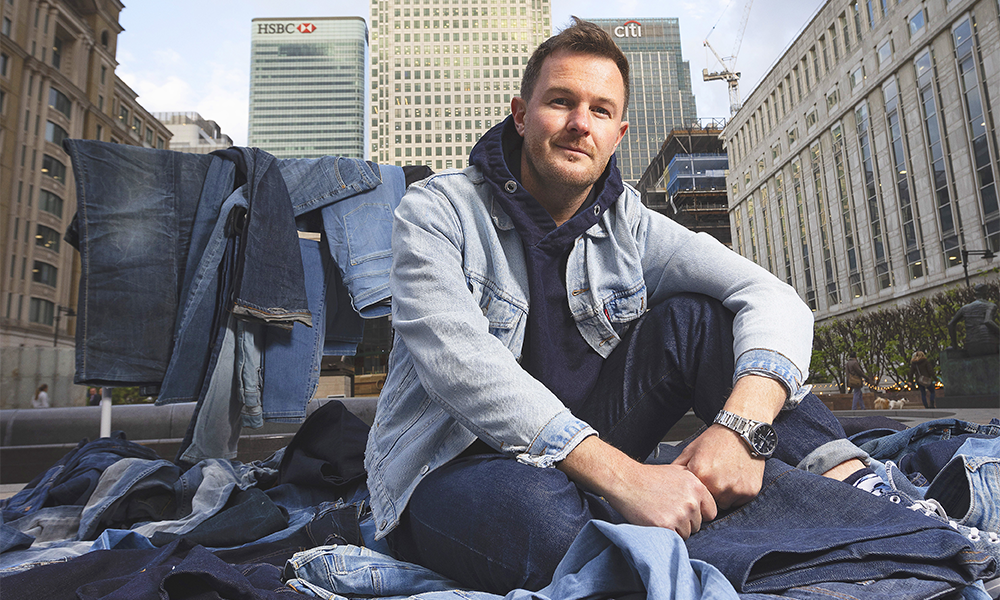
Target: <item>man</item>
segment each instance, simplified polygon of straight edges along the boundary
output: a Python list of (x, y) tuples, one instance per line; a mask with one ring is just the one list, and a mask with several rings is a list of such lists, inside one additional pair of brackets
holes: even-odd
[(845, 364), (845, 372), (849, 389), (851, 390), (853, 395), (852, 404), (852, 410), (864, 410), (865, 406), (863, 402), (863, 390), (865, 382), (870, 382), (870, 378), (861, 365), (856, 352), (851, 352), (848, 359)]
[[(750, 501), (761, 488), (764, 458), (773, 450), (773, 423), (782, 409), (795, 407), (808, 391), (802, 387), (810, 354), (812, 315), (792, 289), (704, 234), (695, 234), (642, 206), (635, 190), (623, 184), (612, 155), (627, 130), (628, 61), (608, 35), (595, 25), (579, 21), (538, 48), (526, 67), (520, 97), (512, 100), (512, 115), (480, 139), (465, 170), (439, 174), (411, 187), (395, 213), (391, 284), (396, 340), (365, 456), (377, 532), (401, 558), (430, 567), (468, 586), (502, 594), (516, 587), (541, 588), (581, 527), (591, 518), (671, 528), (685, 538), (723, 509)], [(779, 422), (797, 422), (801, 435), (782, 437), (776, 455), (794, 464), (843, 430), (812, 396), (808, 408), (784, 411)], [(642, 464), (664, 434), (691, 407), (710, 426), (670, 465)], [(863, 465), (842, 454), (819, 469), (842, 478)], [(756, 434), (737, 435), (744, 426)]]

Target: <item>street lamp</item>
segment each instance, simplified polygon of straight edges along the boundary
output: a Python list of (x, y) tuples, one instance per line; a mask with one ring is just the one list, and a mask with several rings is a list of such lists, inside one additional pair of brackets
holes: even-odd
[(963, 247), (961, 251), (964, 274), (967, 287), (971, 287), (969, 277), (967, 264), (969, 255), (980, 255), (989, 262), (995, 257), (994, 251), (990, 249), (982, 250), (968, 250)]
[(53, 343), (53, 347), (57, 347), (59, 332), (59, 326), (62, 313), (69, 317), (75, 317), (76, 315), (75, 311), (71, 308), (64, 307), (60, 305), (56, 305), (55, 323)]

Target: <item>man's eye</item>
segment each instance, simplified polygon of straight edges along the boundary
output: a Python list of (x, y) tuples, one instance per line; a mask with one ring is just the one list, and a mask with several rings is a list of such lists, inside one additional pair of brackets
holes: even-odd
[(562, 106), (568, 105), (568, 100), (567, 100), (563, 98), (556, 98), (551, 101), (552, 104), (554, 104)]
[(610, 118), (611, 114), (609, 110), (602, 108), (596, 107), (592, 110), (597, 113), (603, 116), (608, 116)]

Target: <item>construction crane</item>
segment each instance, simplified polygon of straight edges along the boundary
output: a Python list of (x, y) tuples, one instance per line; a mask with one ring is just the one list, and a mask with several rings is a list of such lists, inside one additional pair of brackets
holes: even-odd
[(739, 90), (739, 84), (740, 72), (735, 70), (736, 61), (745, 31), (751, 6), (753, 0), (746, 0), (746, 3), (736, 37), (733, 51), (731, 56), (724, 58), (719, 55), (707, 39), (718, 25), (718, 21), (712, 28), (703, 43), (713, 54), (722, 67), (721, 71), (709, 72), (707, 68), (703, 69), (703, 81), (709, 81), (723, 80), (727, 82), (729, 90), (730, 110), (731, 116), (735, 115), (741, 107), (741, 102)]

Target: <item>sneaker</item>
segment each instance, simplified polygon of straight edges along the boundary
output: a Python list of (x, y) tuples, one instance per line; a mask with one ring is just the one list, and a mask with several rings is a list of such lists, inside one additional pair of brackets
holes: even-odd
[(983, 531), (975, 527), (971, 527), (961, 524), (950, 518), (941, 504), (936, 499), (915, 499), (899, 489), (893, 480), (893, 475), (903, 476), (892, 462), (886, 462), (886, 471), (889, 478), (887, 482), (874, 473), (863, 476), (852, 485), (857, 488), (879, 497), (884, 497), (891, 502), (921, 513), (926, 516), (947, 524), (971, 541), (973, 549), (986, 553), (1000, 563), (1000, 535), (994, 532)]

